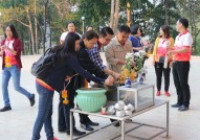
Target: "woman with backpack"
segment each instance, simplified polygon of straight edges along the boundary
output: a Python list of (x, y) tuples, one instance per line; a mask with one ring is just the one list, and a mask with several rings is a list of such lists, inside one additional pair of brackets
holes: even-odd
[(171, 72), (170, 63), (172, 62), (172, 58), (169, 57), (167, 61), (167, 66), (165, 69), (164, 65), (168, 50), (172, 49), (174, 46), (174, 40), (170, 35), (170, 27), (167, 25), (162, 25), (160, 29), (160, 35), (161, 36), (157, 37), (154, 48), (153, 57), (154, 55), (153, 61), (154, 67), (155, 65), (155, 69), (157, 80), (157, 91), (156, 95), (159, 96), (161, 95), (161, 88), (162, 76), (164, 73), (165, 89), (165, 94), (166, 96), (170, 96), (169, 90), (170, 78), (170, 70)]
[[(37, 78), (36, 81), (36, 87), (39, 94), (39, 108), (38, 113), (35, 124), (34, 125), (33, 131), (32, 140), (39, 140), (40, 138), (40, 132), (42, 128), (43, 124), (44, 125), (46, 134), (48, 140), (54, 140), (54, 136), (53, 131), (51, 118), (52, 114), (52, 103), (54, 90), (60, 93), (64, 88), (64, 85), (66, 77), (69, 77), (75, 74), (78, 74), (84, 77), (97, 83), (104, 83), (107, 85), (112, 85), (114, 81), (113, 78), (110, 77), (105, 80), (101, 78), (95, 77), (90, 74), (83, 69), (80, 65), (77, 59), (76, 52), (79, 50), (80, 38), (77, 34), (73, 33), (69, 33), (66, 38), (65, 41), (64, 46), (58, 46), (54, 48), (53, 49), (56, 55), (54, 57), (54, 61), (55, 61), (54, 65), (45, 77), (44, 75), (43, 78)], [(69, 102), (71, 102), (70, 99)]]
[(3, 112), (11, 110), (11, 108), (8, 90), (8, 84), (11, 77), (12, 77), (15, 90), (24, 95), (29, 99), (31, 105), (32, 107), (35, 103), (35, 96), (20, 86), (20, 80), (22, 64), (21, 59), (22, 44), (18, 36), (18, 34), (14, 26), (15, 25), (10, 25), (6, 28), (5, 35), (5, 39), (1, 42), (1, 46), (0, 51), (1, 49), (1, 55), (3, 59), (2, 66), (3, 71), (2, 76), (2, 89), (4, 104), (4, 106), (1, 110), (0, 108), (0, 112)]

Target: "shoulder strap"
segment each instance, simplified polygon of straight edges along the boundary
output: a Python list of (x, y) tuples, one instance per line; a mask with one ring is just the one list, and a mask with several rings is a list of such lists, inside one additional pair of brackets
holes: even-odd
[(155, 42), (153, 54), (156, 55), (157, 54), (157, 50), (160, 39), (161, 38), (157, 37)]

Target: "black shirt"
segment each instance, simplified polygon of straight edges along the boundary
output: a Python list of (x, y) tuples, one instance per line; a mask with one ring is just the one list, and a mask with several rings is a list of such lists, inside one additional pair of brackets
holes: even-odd
[[(80, 44), (80, 50), (78, 52), (78, 56), (77, 54), (78, 60), (79, 62), (82, 67), (90, 73), (95, 75), (96, 77), (100, 77), (104, 79), (106, 79), (108, 76), (105, 72), (101, 70), (98, 66), (94, 64), (94, 62), (90, 59), (88, 51), (86, 47), (85, 46), (84, 42), (82, 41)], [(82, 76), (77, 76), (76, 78), (75, 76), (74, 83), (74, 88), (75, 90), (80, 88), (84, 86), (84, 79), (86, 79)], [(89, 82), (91, 80), (87, 78), (86, 78)]]
[(78, 74), (85, 78), (93, 81), (97, 83), (102, 84), (105, 80), (101, 78), (95, 77), (90, 74), (83, 69), (79, 63), (76, 56), (72, 54), (68, 54), (67, 58), (64, 60), (60, 60), (52, 70), (45, 78), (41, 79), (42, 80), (45, 82), (55, 90), (59, 92), (64, 89), (64, 84), (66, 76), (70, 76), (75, 73), (80, 73)]

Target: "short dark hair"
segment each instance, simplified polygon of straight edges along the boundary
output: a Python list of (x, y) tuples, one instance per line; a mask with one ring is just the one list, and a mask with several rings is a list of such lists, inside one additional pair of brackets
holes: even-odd
[(123, 25), (119, 27), (119, 32), (131, 33), (131, 32), (130, 28), (126, 25)]
[(166, 25), (162, 25), (161, 28), (164, 33), (166, 38), (169, 38), (170, 36), (170, 26)]
[(74, 22), (70, 22), (67, 24), (67, 28), (69, 24), (73, 24), (75, 27), (75, 23)]
[(101, 29), (99, 33), (99, 35), (105, 37), (109, 34), (110, 35), (114, 35), (114, 33), (112, 29), (113, 28), (107, 27), (105, 27)]
[(132, 35), (136, 35), (138, 30), (139, 28), (140, 30), (140, 26), (136, 24), (133, 24), (131, 27), (131, 33)]
[(189, 23), (187, 19), (185, 18), (181, 18), (178, 20), (181, 24), (182, 22), (182, 25), (186, 28), (190, 27), (189, 26)]
[(83, 39), (92, 40), (93, 38), (97, 38), (98, 40), (98, 35), (95, 31), (91, 30), (90, 31), (86, 31), (83, 36)]
[[(13, 24), (11, 24), (6, 27), (9, 27), (12, 33), (14, 38), (17, 39), (19, 37), (15, 27)], [(5, 33), (5, 38), (7, 38), (7, 35)]]

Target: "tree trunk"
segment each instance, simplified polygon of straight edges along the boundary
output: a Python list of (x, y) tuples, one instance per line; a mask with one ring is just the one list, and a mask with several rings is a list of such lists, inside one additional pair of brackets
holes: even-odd
[(197, 48), (196, 47), (197, 36), (196, 38), (197, 33), (196, 30), (197, 32), (197, 27), (195, 19), (196, 19), (196, 17), (194, 9), (194, 5), (192, 0), (189, 0), (188, 6), (189, 10), (189, 18), (188, 16), (191, 26), (190, 24), (191, 28), (191, 31), (193, 38), (194, 36), (193, 49), (195, 53)]
[(165, 11), (165, 24), (168, 25), (169, 25), (169, 7), (168, 3), (169, 5), (168, 0), (163, 0), (164, 7)]
[(118, 26), (119, 18), (119, 7), (120, 5), (119, 0), (116, 0), (115, 4), (115, 8), (114, 19), (114, 25), (113, 29), (116, 34)]
[(38, 30), (37, 17), (37, 0), (35, 0), (35, 5), (34, 9), (35, 7), (34, 11), (35, 19), (34, 17), (35, 23), (35, 43), (36, 53), (38, 54), (39, 53), (38, 40)]
[(45, 53), (46, 48), (45, 50), (46, 45), (45, 47), (46, 39), (46, 35), (47, 21), (47, 11), (49, 0), (46, 0), (44, 3), (44, 30), (43, 43), (43, 53)]
[(31, 39), (31, 54), (35, 54), (34, 40), (33, 26), (31, 20), (29, 10), (29, 8), (27, 8), (27, 16), (29, 24), (29, 27)]
[(66, 13), (65, 14), (66, 16), (69, 15), (70, 9), (70, 4), (69, 0), (65, 0), (65, 11)]
[(111, 14), (110, 23), (110, 27), (113, 28), (114, 16), (115, 4), (115, 0), (111, 0)]

